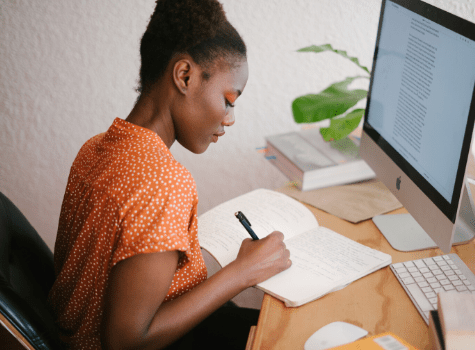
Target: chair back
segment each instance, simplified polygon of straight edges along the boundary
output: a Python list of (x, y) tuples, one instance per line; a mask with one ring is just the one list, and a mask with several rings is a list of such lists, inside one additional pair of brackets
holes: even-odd
[(34, 349), (60, 349), (61, 347), (52, 311), (47, 303), (47, 296), (55, 279), (52, 252), (20, 211), (5, 195), (0, 192), (0, 312), (7, 321), (31, 344)]

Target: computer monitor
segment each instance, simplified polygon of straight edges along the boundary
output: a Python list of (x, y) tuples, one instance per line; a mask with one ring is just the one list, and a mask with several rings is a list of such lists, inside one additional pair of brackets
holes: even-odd
[(410, 214), (401, 215), (385, 215), (374, 218), (374, 222), (395, 249), (409, 251), (438, 246), (447, 254), (453, 245), (470, 241), (475, 231), (474, 207), (470, 187), (474, 182), (467, 179), (466, 172), (475, 118), (475, 24), (419, 0), (383, 0), (363, 128), (360, 153), (379, 178), (401, 202)]

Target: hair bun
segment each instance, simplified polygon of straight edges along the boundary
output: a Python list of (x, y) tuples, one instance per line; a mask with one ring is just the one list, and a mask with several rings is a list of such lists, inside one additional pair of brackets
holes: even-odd
[(218, 29), (227, 21), (225, 13), (221, 4), (215, 0), (157, 0), (155, 10), (152, 15), (148, 26), (146, 32), (160, 38), (162, 43), (168, 48), (177, 51), (184, 50), (198, 44), (204, 40), (215, 36)]

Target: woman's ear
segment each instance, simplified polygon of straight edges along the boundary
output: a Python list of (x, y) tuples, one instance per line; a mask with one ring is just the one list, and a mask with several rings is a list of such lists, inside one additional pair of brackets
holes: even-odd
[(176, 61), (173, 67), (173, 78), (175, 85), (180, 92), (184, 94), (188, 91), (190, 84), (192, 80), (192, 75), (194, 75), (195, 68), (193, 63), (188, 59), (181, 59)]

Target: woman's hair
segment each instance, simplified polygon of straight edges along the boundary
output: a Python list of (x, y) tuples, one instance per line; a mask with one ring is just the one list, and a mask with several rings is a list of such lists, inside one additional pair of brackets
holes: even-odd
[[(215, 0), (156, 0), (156, 7), (141, 41), (140, 51), (141, 59), (140, 78), (137, 90), (140, 93), (146, 92), (164, 73), (168, 64), (173, 56), (178, 53), (187, 53), (204, 69), (209, 68), (218, 59), (226, 58), (231, 64), (236, 58), (246, 58), (246, 47), (241, 37), (233, 26), (227, 21), (226, 16), (221, 4)], [(204, 79), (209, 78), (209, 73), (204, 73)]]

